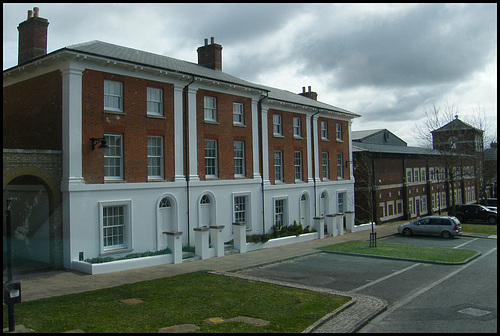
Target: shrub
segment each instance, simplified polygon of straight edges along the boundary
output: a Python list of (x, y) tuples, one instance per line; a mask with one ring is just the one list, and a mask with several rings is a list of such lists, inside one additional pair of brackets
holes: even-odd
[(85, 259), (84, 261), (88, 263), (102, 263), (120, 260), (123, 260), (137, 258), (152, 256), (167, 254), (171, 253), (171, 252), (169, 248), (157, 251), (151, 251), (136, 253), (131, 253), (126, 255), (126, 256), (118, 258), (110, 257), (98, 257)]

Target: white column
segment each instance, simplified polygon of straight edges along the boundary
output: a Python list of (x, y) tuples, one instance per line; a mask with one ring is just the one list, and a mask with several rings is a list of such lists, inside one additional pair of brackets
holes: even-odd
[[(62, 179), (61, 187), (63, 191), (69, 190), (71, 183), (83, 183), (82, 168), (82, 78), (84, 69), (70, 64), (67, 68), (61, 70), (62, 74), (62, 138), (63, 156)], [(88, 140), (90, 150), (90, 140)]]
[(188, 126), (189, 148), (189, 177), (190, 181), (199, 181), (199, 178), (197, 169), (198, 165), (197, 150), (197, 117), (196, 102), (197, 88), (193, 88), (189, 87), (188, 92)]
[(233, 233), (234, 247), (241, 253), (245, 253), (247, 252), (246, 241), (246, 223), (242, 223), (236, 222), (237, 223), (233, 223)]
[(316, 230), (317, 230), (319, 235), (318, 236), (319, 239), (323, 239), (324, 237), (324, 217), (322, 216), (318, 216), (320, 217), (314, 217), (314, 226)]
[(313, 154), (315, 151), (312, 147), (311, 126), (311, 116), (307, 115), (306, 118), (306, 131), (307, 151), (308, 151), (307, 156), (308, 178), (308, 182), (314, 182), (313, 179), (313, 159), (314, 161)]
[(196, 255), (201, 257), (202, 260), (209, 258), (209, 228), (205, 226), (201, 226), (203, 227), (194, 228), (195, 234), (195, 253)]
[(332, 236), (337, 236), (338, 234), (337, 225), (335, 221), (335, 215), (333, 214), (330, 214), (326, 215), (326, 225), (328, 234), (329, 234)]
[(263, 180), (264, 185), (270, 185), (269, 174), (269, 162), (268, 133), (268, 108), (262, 107), (261, 118), (262, 116), (262, 127), (261, 131), (262, 139), (262, 172), (261, 172)]
[(183, 138), (184, 134), (183, 119), (183, 87), (176, 85), (174, 87), (174, 150), (175, 166), (174, 171), (175, 175), (174, 177), (175, 181), (185, 180), (184, 171), (184, 147)]
[(171, 232), (164, 232), (167, 236), (167, 244), (171, 251), (173, 256), (173, 260), (174, 264), (177, 264), (182, 263), (182, 232), (178, 231), (175, 231)]
[(259, 138), (258, 115), (258, 100), (252, 98), (252, 143), (253, 165), (253, 179), (260, 179), (261, 177), (260, 173), (259, 150)]
[(209, 227), (210, 231), (210, 236), (212, 244), (212, 246), (215, 250), (215, 253), (216, 257), (220, 257), (224, 256), (224, 243), (222, 235), (222, 232), (224, 228), (224, 226), (220, 225), (222, 226), (211, 226)]
[(314, 155), (313, 159), (315, 163), (315, 177), (317, 182), (321, 181), (320, 177), (321, 158), (321, 154), (319, 149), (318, 130), (318, 118), (319, 117), (316, 116), (312, 117), (312, 122), (313, 136), (312, 134), (314, 150)]
[(353, 170), (354, 163), (353, 160), (352, 146), (351, 133), (352, 120), (351, 120), (349, 121), (348, 122), (348, 132), (349, 150), (349, 159), (348, 159), (351, 164), (349, 166), (350, 172), (349, 179), (354, 179)]

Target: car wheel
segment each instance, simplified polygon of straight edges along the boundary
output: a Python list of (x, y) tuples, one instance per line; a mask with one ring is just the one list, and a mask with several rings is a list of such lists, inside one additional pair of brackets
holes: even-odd
[(407, 228), (406, 227), (403, 231), (403, 235), (406, 236), (411, 236), (412, 234), (412, 233), (411, 229)]
[(488, 218), (489, 225), (490, 224), (492, 224), (493, 225), (497, 223), (497, 218), (492, 216)]
[(450, 237), (451, 235), (452, 234), (448, 231), (444, 231), (441, 233), (441, 237), (446, 239)]

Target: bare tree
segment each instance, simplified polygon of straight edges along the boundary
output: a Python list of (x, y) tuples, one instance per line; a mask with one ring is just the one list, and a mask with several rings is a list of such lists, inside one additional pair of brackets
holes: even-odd
[[(432, 148), (440, 151), (445, 166), (448, 191), (447, 195), (451, 195), (451, 199), (447, 203), (451, 205), (456, 204), (455, 193), (449, 191), (454, 187), (454, 182), (466, 178), (476, 178), (476, 190), (482, 194), (484, 186), (482, 180), (484, 165), (484, 144), (485, 130), (489, 128), (489, 124), (485, 115), (484, 110), (479, 106), (469, 118), (464, 122), (455, 122), (454, 126), (458, 125), (460, 127), (451, 127), (441, 133), (439, 129), (449, 124), (458, 118), (458, 109), (454, 106), (447, 103), (442, 107), (435, 104), (430, 108), (423, 108), (423, 118), (414, 126), (414, 131), (419, 141), (423, 147)], [(467, 131), (461, 125), (469, 126)]]

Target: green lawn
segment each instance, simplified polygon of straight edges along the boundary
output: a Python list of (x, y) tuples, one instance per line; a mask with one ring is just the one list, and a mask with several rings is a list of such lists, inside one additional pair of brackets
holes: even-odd
[(492, 235), (497, 235), (497, 225), (488, 225), (468, 224), (462, 224), (462, 226), (463, 232), (468, 233), (482, 233)]
[[(301, 332), (321, 318), (349, 301), (349, 297), (336, 296), (264, 283), (254, 282), (201, 272), (193, 273), (88, 292), (23, 302), (15, 306), (15, 314), (16, 324), (21, 324), (38, 332), (58, 333), (79, 328), (86, 333), (120, 332), (130, 332), (136, 333), (149, 332), (157, 333), (160, 328), (183, 324), (194, 324), (201, 328), (198, 332)], [(204, 320), (215, 317), (229, 319), (238, 316), (245, 316), (263, 319), (271, 323), (266, 326), (255, 326), (241, 322), (210, 324)], [(128, 305), (119, 300), (138, 298), (144, 303)], [(8, 327), (6, 305), (3, 306), (3, 327)]]
[(343, 252), (366, 255), (395, 257), (422, 261), (445, 262), (462, 262), (475, 255), (479, 252), (470, 250), (435, 247), (415, 245), (408, 245), (378, 242), (376, 247), (370, 249), (368, 241), (349, 241), (347, 242), (321, 247), (320, 250), (339, 252)]

